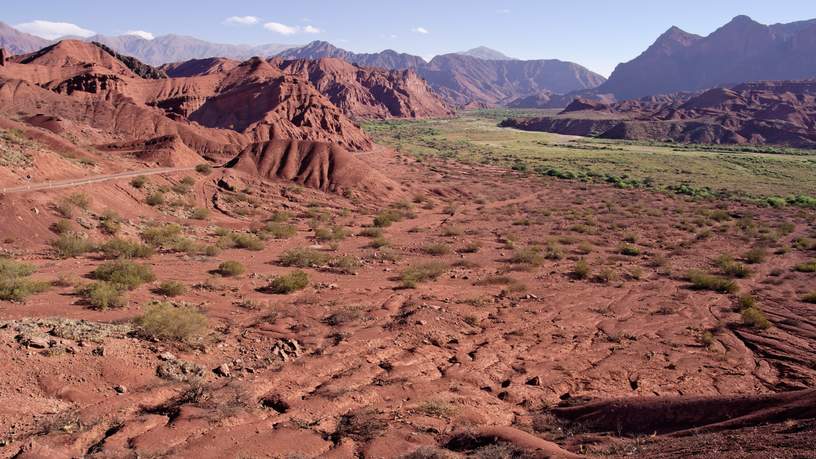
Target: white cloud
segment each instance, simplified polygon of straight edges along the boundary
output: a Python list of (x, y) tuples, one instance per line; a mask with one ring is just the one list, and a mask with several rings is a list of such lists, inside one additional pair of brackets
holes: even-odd
[(41, 20), (35, 20), (30, 22), (18, 24), (13, 27), (19, 30), (34, 35), (51, 40), (65, 36), (69, 36), (89, 37), (95, 35), (94, 31), (88, 30), (71, 23), (61, 22), (53, 22)]
[(508, 14), (512, 11), (509, 9), (499, 9), (495, 11), (499, 14)]
[(136, 36), (146, 40), (153, 40), (155, 37), (153, 33), (145, 31), (139, 30), (134, 30), (132, 31), (128, 31), (124, 34), (127, 35)]
[(263, 25), (263, 27), (270, 31), (284, 35), (291, 35), (299, 33), (317, 34), (322, 33), (322, 30), (312, 25), (307, 25), (303, 27), (295, 26), (291, 26), (275, 22), (268, 22)]
[(224, 23), (231, 25), (254, 25), (256, 24), (261, 20), (257, 17), (253, 16), (232, 16), (225, 19)]
[(412, 33), (413, 32), (421, 34), (429, 34), (430, 32), (426, 28), (422, 27), (416, 27), (412, 29)]
[(273, 32), (278, 33), (284, 35), (291, 35), (297, 33), (300, 29), (297, 27), (290, 26), (279, 23), (273, 22), (268, 22), (264, 24), (264, 28)]

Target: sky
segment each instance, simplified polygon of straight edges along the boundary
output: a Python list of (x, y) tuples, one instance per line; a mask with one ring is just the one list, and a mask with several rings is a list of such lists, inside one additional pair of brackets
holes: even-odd
[(489, 0), (219, 0), (140, 0), (136, 1), (102, 0), (7, 0), (0, 11), (0, 20), (25, 31), (50, 38), (63, 34), (86, 35), (97, 33), (108, 35), (132, 33), (148, 38), (170, 33), (191, 36), (219, 43), (264, 44), (268, 43), (305, 44), (314, 40), (326, 40), (342, 48), (357, 52), (374, 52), (389, 48), (421, 56), (427, 60), (438, 54), (461, 51), (484, 45), (519, 59), (558, 59), (576, 62), (607, 77), (618, 63), (630, 60), (647, 48), (660, 34), (673, 25), (692, 33), (707, 35), (737, 15), (746, 14), (764, 25), (816, 18), (816, 0), (507, 0), (503, 1)]

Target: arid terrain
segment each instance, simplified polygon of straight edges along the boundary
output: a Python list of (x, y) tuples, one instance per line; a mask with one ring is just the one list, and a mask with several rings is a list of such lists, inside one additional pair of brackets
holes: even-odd
[[(786, 142), (768, 136), (750, 145), (717, 145), (716, 139), (595, 138), (498, 126), (506, 118), (532, 123), (561, 110), (460, 110), (473, 90), (464, 78), (456, 97), (422, 78), (422, 71), (368, 67), (333, 57), (206, 58), (154, 67), (98, 43), (66, 39), (27, 54), (0, 55), (0, 457), (7, 458), (484, 458), (816, 458), (816, 154), (809, 143)], [(797, 126), (799, 139), (812, 139), (813, 96), (793, 98), (773, 92), (778, 82), (735, 90), (716, 89), (681, 103), (656, 95), (647, 106), (678, 117), (718, 115), (699, 99), (725, 93), (728, 112), (747, 123), (776, 118), (764, 104), (795, 106), (785, 126)], [(530, 96), (532, 107), (558, 96), (506, 82), (481, 88), (492, 102)], [(551, 62), (592, 87), (601, 81), (564, 62), (507, 60), (484, 67), (538, 74), (531, 62)], [(579, 99), (567, 111), (606, 117), (636, 101), (609, 103)], [(458, 55), (438, 58), (463, 63), (481, 58)]]

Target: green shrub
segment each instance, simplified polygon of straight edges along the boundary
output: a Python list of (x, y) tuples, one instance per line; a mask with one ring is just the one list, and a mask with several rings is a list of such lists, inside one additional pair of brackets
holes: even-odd
[(212, 245), (209, 245), (203, 248), (203, 254), (206, 256), (212, 257), (216, 256), (220, 253), (220, 249), (216, 246)]
[(203, 163), (195, 166), (195, 171), (198, 173), (202, 175), (210, 175), (212, 172), (212, 166), (209, 164)]
[(55, 234), (60, 235), (66, 234), (74, 231), (74, 225), (70, 220), (66, 219), (61, 219), (56, 222), (52, 224), (50, 228)]
[(149, 266), (137, 264), (127, 260), (116, 260), (103, 263), (92, 272), (92, 277), (98, 280), (109, 282), (130, 290), (134, 289), (141, 285), (155, 280), (155, 276)]
[(373, 221), (373, 225), (380, 228), (387, 227), (391, 225), (404, 219), (404, 215), (401, 211), (394, 209), (387, 209), (382, 211), (377, 215), (375, 217)]
[(148, 181), (146, 177), (144, 176), (138, 176), (134, 178), (133, 178), (130, 183), (133, 188), (140, 189), (144, 187), (147, 183)]
[(219, 274), (224, 277), (232, 277), (239, 276), (246, 271), (245, 267), (239, 262), (235, 261), (226, 261), (221, 263), (218, 267), (216, 271)]
[(205, 220), (209, 217), (210, 213), (209, 209), (203, 208), (194, 208), (191, 212), (190, 217), (191, 219), (198, 220)]
[(287, 239), (294, 236), (297, 232), (297, 228), (293, 225), (280, 222), (268, 222), (262, 230), (264, 234), (265, 234), (275, 239)]
[(329, 266), (335, 270), (341, 273), (348, 274), (353, 274), (361, 265), (360, 260), (355, 257), (351, 256), (342, 256), (338, 257), (334, 257), (329, 260)]
[(291, 213), (284, 211), (274, 211), (267, 220), (269, 222), (283, 223), (289, 221), (292, 217)]
[(245, 249), (255, 251), (259, 251), (263, 249), (264, 245), (263, 241), (256, 236), (251, 234), (243, 233), (230, 232), (220, 237), (218, 244), (220, 248), (234, 248)]
[(755, 307), (751, 307), (746, 309), (742, 311), (742, 315), (743, 323), (748, 326), (755, 328), (766, 329), (770, 327), (771, 325), (770, 321), (766, 318), (763, 312), (759, 309)]
[(750, 274), (750, 269), (742, 263), (737, 262), (731, 257), (727, 255), (722, 255), (715, 260), (715, 263), (724, 275), (731, 277), (742, 278), (747, 278)]
[(764, 262), (767, 256), (767, 250), (762, 247), (758, 247), (752, 249), (748, 251), (743, 255), (743, 258), (747, 264), (758, 264)]
[(756, 307), (757, 303), (756, 299), (750, 295), (741, 296), (738, 300), (738, 307), (740, 311), (747, 309)]
[(441, 256), (446, 255), (451, 253), (451, 249), (448, 245), (440, 243), (434, 243), (423, 246), (422, 250), (425, 254), (435, 256)]
[(537, 247), (529, 247), (521, 249), (516, 249), (510, 259), (510, 262), (514, 264), (524, 264), (534, 266), (538, 266), (542, 264), (544, 260), (544, 257), (541, 252), (541, 249)]
[(88, 304), (95, 309), (102, 310), (122, 307), (127, 303), (124, 294), (124, 288), (120, 285), (107, 282), (97, 282), (80, 287), (77, 291), (77, 294), (85, 299)]
[(153, 255), (154, 249), (150, 246), (141, 244), (135, 241), (119, 238), (115, 238), (106, 242), (99, 247), (99, 249), (106, 258), (148, 258)]
[(176, 281), (164, 281), (155, 289), (156, 293), (167, 297), (176, 297), (184, 294), (187, 290), (184, 284), (180, 282)]
[(556, 244), (550, 241), (545, 248), (544, 253), (544, 257), (549, 260), (559, 260), (563, 258), (563, 252), (561, 248)]
[(0, 257), (0, 300), (20, 302), (24, 301), (31, 295), (43, 292), (49, 287), (48, 283), (32, 280), (28, 277), (35, 272), (36, 268), (32, 265), (15, 261), (7, 258)]
[(734, 293), (738, 291), (738, 287), (734, 281), (729, 279), (695, 270), (691, 270), (687, 275), (687, 279), (691, 282), (693, 288), (699, 290), (709, 290), (721, 293)]
[(323, 266), (327, 264), (329, 260), (329, 256), (324, 253), (314, 249), (306, 248), (297, 248), (288, 250), (281, 255), (278, 262), (283, 266), (302, 268), (315, 268)]
[(26, 277), (0, 277), (0, 300), (7, 301), (21, 302), (26, 300), (30, 296), (48, 290), (49, 283), (32, 280)]
[(434, 280), (443, 274), (448, 269), (446, 265), (438, 262), (432, 262), (430, 263), (419, 264), (407, 268), (401, 273), (400, 280), (403, 288), (415, 288), (418, 283)]
[(142, 335), (152, 339), (162, 340), (189, 341), (203, 336), (207, 330), (207, 319), (201, 312), (190, 306), (177, 306), (164, 302), (159, 302), (147, 306), (144, 314), (133, 320)]
[(816, 272), (816, 260), (813, 260), (813, 261), (797, 264), (794, 268), (796, 271), (806, 273), (811, 273)]
[(100, 228), (103, 233), (110, 235), (116, 235), (121, 229), (122, 224), (121, 217), (112, 211), (106, 211), (100, 218)]
[(813, 291), (803, 296), (802, 301), (808, 303), (812, 304), (816, 304), (816, 291)]
[(145, 243), (154, 247), (170, 248), (176, 245), (181, 238), (182, 228), (180, 225), (171, 223), (148, 226), (141, 234), (141, 238)]
[(383, 237), (383, 232), (382, 228), (376, 227), (367, 227), (362, 230), (359, 234), (359, 236), (371, 238), (378, 238)]
[(90, 201), (87, 195), (83, 193), (75, 193), (64, 198), (55, 204), (55, 208), (58, 213), (65, 218), (72, 218), (75, 210), (77, 208), (84, 210), (89, 209)]
[(297, 270), (291, 273), (273, 278), (265, 289), (268, 292), (276, 294), (288, 294), (306, 288), (310, 282), (308, 276), (305, 272)]
[(481, 248), (481, 244), (478, 242), (470, 242), (465, 245), (457, 250), (458, 253), (477, 253)]
[(590, 273), (590, 269), (589, 265), (584, 259), (577, 261), (572, 271), (573, 277), (580, 279), (586, 279)]
[(447, 237), (459, 236), (463, 234), (464, 232), (462, 228), (454, 226), (446, 226), (442, 228), (441, 233), (442, 236)]
[(320, 242), (339, 241), (344, 239), (347, 237), (348, 233), (344, 228), (336, 226), (329, 227), (319, 227), (314, 229), (314, 235), (316, 240)]
[(641, 253), (639, 248), (635, 246), (627, 244), (623, 244), (620, 248), (619, 251), (622, 255), (629, 256), (637, 256)]
[(159, 192), (155, 192), (148, 195), (145, 202), (150, 206), (156, 207), (165, 204), (166, 199), (163, 193)]
[(85, 237), (85, 236), (73, 233), (59, 235), (59, 238), (51, 242), (51, 245), (54, 249), (58, 257), (63, 258), (72, 258), (95, 250), (94, 244)]

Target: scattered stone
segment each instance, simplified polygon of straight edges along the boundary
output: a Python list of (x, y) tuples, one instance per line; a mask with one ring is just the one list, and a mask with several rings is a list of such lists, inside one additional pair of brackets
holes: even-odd
[(172, 361), (176, 360), (176, 356), (173, 354), (169, 352), (164, 352), (160, 354), (159, 354), (158, 358), (163, 361)]
[(213, 370), (216, 375), (223, 377), (227, 377), (227, 378), (231, 377), (231, 373), (229, 365), (225, 363)]
[(292, 359), (300, 357), (302, 351), (300, 345), (297, 340), (289, 339), (283, 338), (285, 339), (280, 339), (273, 345), (272, 350), (273, 355), (274, 355), (286, 362)]
[(28, 347), (36, 349), (45, 349), (50, 347), (50, 343), (47, 339), (39, 337), (30, 337), (22, 339), (21, 342)]
[(542, 381), (540, 376), (534, 376), (526, 381), (526, 384), (532, 386), (540, 386), (542, 385)]
[(99, 346), (92, 350), (92, 355), (102, 357), (106, 356), (106, 351), (104, 347), (100, 346)]
[(161, 378), (173, 381), (186, 382), (196, 381), (204, 377), (205, 370), (200, 366), (193, 363), (178, 359), (160, 363), (157, 367), (156, 374)]
[(114, 387), (114, 389), (115, 391), (120, 394), (123, 394), (127, 392), (127, 390), (126, 386), (122, 385), (118, 385)]

